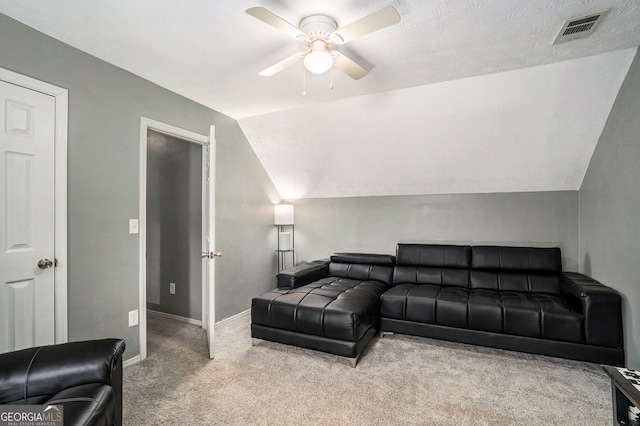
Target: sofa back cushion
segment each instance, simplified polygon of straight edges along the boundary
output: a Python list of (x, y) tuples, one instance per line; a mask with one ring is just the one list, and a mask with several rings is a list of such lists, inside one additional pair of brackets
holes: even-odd
[(560, 248), (505, 247), (489, 246), (473, 246), (471, 250), (471, 266), (470, 287), (475, 288), (555, 294), (560, 294), (560, 276), (562, 269)]
[(391, 255), (351, 253), (336, 253), (331, 256), (328, 275), (334, 277), (339, 277), (357, 280), (378, 281), (385, 283), (387, 285), (391, 285), (392, 276), (395, 262), (395, 257)]
[(397, 264), (394, 271), (393, 284), (409, 283), (416, 284), (430, 284), (446, 286), (469, 287), (469, 271), (471, 263), (471, 247), (467, 246), (420, 244), (398, 244), (397, 253)]

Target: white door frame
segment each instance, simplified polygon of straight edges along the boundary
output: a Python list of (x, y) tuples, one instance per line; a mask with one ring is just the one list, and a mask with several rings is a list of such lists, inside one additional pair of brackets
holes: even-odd
[[(215, 220), (215, 195), (216, 187), (215, 183), (216, 171), (216, 152), (215, 125), (210, 125), (210, 140), (207, 151), (203, 160), (203, 169), (207, 169), (207, 183), (206, 188), (203, 188), (203, 204), (206, 205), (208, 225), (206, 233), (206, 242), (203, 246), (203, 252), (207, 252), (211, 256), (211, 252), (215, 252), (215, 246), (216, 240), (215, 231), (216, 227)], [(213, 259), (209, 258), (203, 265), (203, 273), (206, 272), (207, 280), (207, 286), (203, 288), (203, 326), (207, 332), (207, 340), (210, 358), (213, 359), (215, 350), (214, 343), (215, 319), (215, 257)], [(221, 256), (221, 252), (215, 253), (215, 256)], [(205, 225), (203, 221), (203, 230)]]
[[(139, 361), (144, 360), (147, 356), (146, 277), (146, 223), (147, 165), (147, 131), (152, 130), (190, 142), (202, 145), (203, 178), (207, 176), (207, 149), (210, 144), (210, 137), (199, 134), (141, 116), (140, 133), (140, 161), (139, 216), (139, 315)], [(208, 316), (206, 297), (206, 262), (203, 262), (202, 308), (203, 326)], [(206, 208), (204, 204), (207, 189), (204, 180), (202, 187), (203, 205), (203, 215), (202, 232), (206, 232), (205, 212)], [(210, 284), (213, 290), (215, 280), (211, 279)]]
[(54, 277), (55, 281), (55, 343), (64, 343), (68, 341), (67, 264), (67, 153), (68, 123), (68, 90), (4, 69), (0, 67), (0, 80), (51, 96), (55, 99), (55, 113), (54, 184), (55, 204), (54, 213), (55, 217), (54, 228), (55, 243), (54, 248), (57, 264)]

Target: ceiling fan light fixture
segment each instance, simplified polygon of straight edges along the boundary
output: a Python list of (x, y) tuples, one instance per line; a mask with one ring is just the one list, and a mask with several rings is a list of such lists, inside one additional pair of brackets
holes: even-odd
[(325, 51), (314, 51), (307, 54), (304, 58), (304, 65), (306, 69), (312, 73), (317, 74), (322, 74), (328, 71), (333, 65), (333, 56), (329, 52)]
[(315, 74), (322, 74), (329, 70), (333, 65), (333, 56), (328, 50), (326, 43), (321, 39), (313, 41), (310, 45), (311, 50), (304, 58), (304, 65), (307, 70)]

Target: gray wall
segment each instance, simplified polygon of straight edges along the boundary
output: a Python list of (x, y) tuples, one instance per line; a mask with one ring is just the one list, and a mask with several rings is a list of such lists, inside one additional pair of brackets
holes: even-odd
[(627, 366), (640, 370), (640, 154), (640, 54), (635, 59), (622, 86), (591, 160), (580, 191), (580, 265), (583, 272), (616, 289), (622, 294)]
[[(0, 67), (69, 89), (68, 215), (69, 283), (69, 335), (71, 340), (116, 336), (127, 338), (126, 359), (139, 353), (138, 328), (127, 328), (127, 312), (138, 308), (138, 236), (128, 234), (128, 219), (138, 217), (139, 135), (140, 115), (202, 134), (208, 134), (210, 124), (216, 124), (217, 146), (216, 195), (216, 249), (224, 251), (224, 257), (216, 261), (216, 319), (225, 318), (248, 308), (252, 297), (272, 287), (276, 266), (273, 252), (276, 242), (272, 204), (280, 198), (235, 120), (225, 116), (70, 47), (0, 14)], [(299, 260), (311, 260), (338, 251), (365, 251), (392, 253), (398, 241), (440, 241), (466, 243), (557, 245), (563, 249), (565, 270), (580, 269), (623, 293), (627, 352), (630, 367), (640, 368), (639, 317), (638, 313), (640, 265), (638, 261), (640, 204), (638, 196), (640, 67), (636, 57), (591, 162), (580, 195), (579, 209), (577, 192), (451, 195), (300, 200), (296, 205), (296, 245)]]
[(251, 298), (272, 285), (276, 266), (270, 257), (263, 254), (273, 252), (274, 235), (272, 204), (279, 196), (234, 119), (225, 116), (42, 34), (0, 13), (0, 67), (69, 89), (68, 182), (68, 301), (69, 339), (76, 340), (114, 336), (125, 338), (127, 342), (126, 359), (139, 353), (139, 329), (128, 327), (128, 311), (138, 309), (138, 235), (128, 235), (128, 219), (138, 217), (139, 177), (139, 133), (141, 116), (207, 135), (211, 124), (216, 124), (217, 148), (216, 193), (216, 248), (226, 255), (216, 263), (216, 318), (221, 319), (249, 308)]
[[(157, 311), (198, 320), (202, 320), (202, 270), (203, 262), (200, 255), (202, 250), (202, 146), (149, 130), (147, 140), (147, 213), (146, 217), (147, 261), (147, 307)], [(169, 283), (176, 283), (175, 295), (170, 293)]]
[(309, 199), (297, 201), (295, 212), (297, 261), (328, 257), (332, 253), (338, 251), (357, 251), (394, 254), (397, 242), (434, 242), (468, 244), (488, 244), (546, 246), (557, 246), (562, 249), (564, 270), (578, 271), (578, 191), (559, 192), (470, 194)]

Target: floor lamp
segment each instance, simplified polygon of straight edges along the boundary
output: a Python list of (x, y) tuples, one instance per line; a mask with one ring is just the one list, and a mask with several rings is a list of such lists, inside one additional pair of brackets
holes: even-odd
[(294, 209), (294, 205), (283, 204), (274, 205), (274, 222), (277, 227), (278, 241), (277, 251), (278, 263), (278, 272), (284, 271), (287, 267), (286, 257), (287, 259), (287, 253), (291, 253), (291, 266), (295, 266), (295, 254)]

